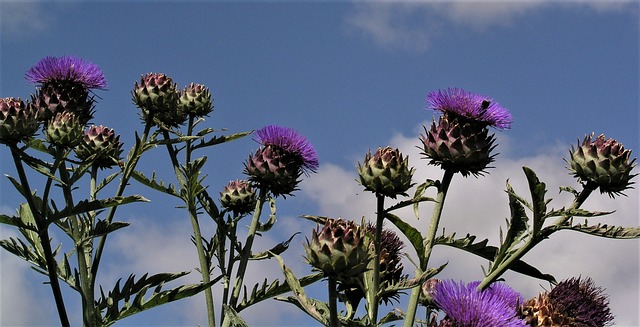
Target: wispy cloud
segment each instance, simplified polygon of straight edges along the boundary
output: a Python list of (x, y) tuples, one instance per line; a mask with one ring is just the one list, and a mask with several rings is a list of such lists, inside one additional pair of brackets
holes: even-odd
[[(46, 3), (37, 1), (0, 1), (0, 30), (3, 38), (12, 39), (27, 37), (35, 33), (42, 33), (47, 31), (54, 22), (54, 15), (47, 12), (52, 9), (46, 7)], [(56, 5), (62, 5), (57, 2)]]
[(426, 50), (445, 33), (445, 28), (450, 29), (460, 27), (470, 29), (476, 32), (497, 26), (506, 26), (510, 24), (516, 19), (526, 14), (549, 6), (582, 8), (601, 13), (625, 10), (631, 8), (633, 4), (627, 1), (556, 1), (540, 0), (518, 1), (479, 1), (421, 1), (409, 2), (399, 1), (361, 2), (355, 3), (353, 13), (344, 19), (351, 31), (371, 41), (379, 47), (387, 49), (398, 49), (422, 52)]

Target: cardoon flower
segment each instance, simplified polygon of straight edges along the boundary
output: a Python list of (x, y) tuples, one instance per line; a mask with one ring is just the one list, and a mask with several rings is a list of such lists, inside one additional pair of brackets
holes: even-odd
[(41, 85), (32, 99), (32, 103), (39, 109), (41, 119), (48, 123), (58, 112), (73, 112), (84, 126), (92, 117), (94, 98), (88, 94), (90, 90), (96, 88), (105, 88), (107, 84), (102, 72), (96, 64), (71, 56), (64, 56), (62, 57), (47, 57), (41, 60), (28, 70), (25, 76), (28, 81)]
[(316, 269), (323, 272), (327, 275), (345, 278), (357, 275), (365, 271), (371, 258), (368, 246), (365, 242), (364, 232), (354, 221), (340, 219), (328, 219), (322, 229), (318, 230), (314, 229), (311, 240), (307, 239), (307, 243), (304, 246), (307, 256), (306, 261)]
[(445, 280), (436, 284), (432, 292), (433, 299), (440, 309), (447, 314), (440, 326), (471, 327), (523, 327), (527, 325), (517, 315), (517, 308), (522, 299), (518, 293), (505, 284), (495, 283), (483, 291), (477, 291), (478, 282), (472, 282), (465, 285), (464, 282), (457, 283), (451, 280)]
[(359, 182), (364, 186), (366, 190), (379, 194), (394, 198), (398, 195), (406, 195), (405, 193), (412, 185), (411, 180), (415, 169), (410, 167), (409, 168), (408, 157), (403, 157), (402, 153), (397, 149), (393, 149), (390, 147), (383, 148), (379, 147), (373, 155), (369, 152), (367, 153), (363, 164), (358, 163), (357, 170), (360, 178)]
[(16, 143), (22, 140), (32, 137), (37, 131), (39, 127), (39, 123), (37, 119), (39, 113), (29, 104), (26, 105), (20, 98), (0, 98), (0, 143)]
[(443, 112), (437, 123), (434, 119), (429, 130), (425, 126), (425, 134), (421, 136), (423, 147), (423, 154), (430, 159), (430, 164), (441, 166), (443, 169), (458, 172), (465, 176), (472, 174), (476, 176), (484, 174), (485, 170), (494, 159), (495, 155), (490, 153), (494, 149), (495, 136), (488, 131), (489, 126), (501, 129), (509, 128), (511, 123), (511, 116), (508, 111), (488, 98), (455, 88), (430, 93), (427, 98), (431, 105), (432, 109)]
[(179, 106), (179, 93), (177, 89), (177, 85), (171, 78), (164, 74), (160, 73), (149, 73), (141, 77), (140, 83), (135, 82), (132, 94), (133, 101), (142, 111), (144, 120), (151, 114), (155, 122), (170, 127), (176, 127), (184, 123), (187, 118), (182, 106)]
[(240, 180), (235, 180), (229, 182), (220, 193), (220, 202), (223, 207), (232, 211), (237, 215), (241, 215), (249, 213), (254, 210), (257, 200), (257, 196), (254, 189), (248, 181)]
[(524, 303), (520, 309), (520, 316), (525, 319), (529, 326), (559, 326), (600, 327), (609, 325), (613, 321), (613, 317), (610, 311), (608, 298), (604, 293), (603, 289), (595, 285), (591, 279), (573, 278), (559, 282), (550, 292), (543, 292), (536, 298), (531, 299)]
[(203, 85), (191, 83), (191, 84), (183, 89), (180, 93), (179, 105), (182, 111), (197, 117), (201, 117), (206, 116), (213, 111), (213, 108), (210, 90)]
[(593, 133), (584, 137), (584, 141), (575, 148), (572, 145), (570, 153), (569, 168), (579, 180), (594, 188), (599, 187), (602, 193), (607, 193), (612, 197), (620, 194), (634, 183), (629, 181), (637, 174), (630, 174), (635, 166), (636, 157), (630, 161), (631, 150), (626, 150), (622, 144), (611, 138), (607, 139), (602, 134), (593, 140)]
[(293, 129), (279, 126), (269, 125), (257, 131), (255, 140), (262, 145), (248, 160), (245, 164), (245, 173), (249, 176), (249, 180), (256, 183), (261, 187), (265, 187), (275, 195), (287, 195), (294, 191), (300, 181), (299, 178), (303, 173), (307, 175), (311, 172), (315, 172), (319, 166), (317, 155), (313, 147), (306, 138)]
[(499, 129), (509, 129), (512, 121), (511, 114), (505, 109), (488, 97), (472, 93), (460, 88), (449, 88), (449, 89), (436, 91), (428, 93), (427, 100), (431, 106), (430, 108), (441, 112), (445, 115), (450, 115), (455, 117), (459, 117), (477, 124), (481, 124)]
[(83, 136), (82, 141), (75, 149), (76, 156), (81, 160), (86, 162), (89, 161), (94, 165), (100, 168), (109, 168), (117, 165), (123, 151), (122, 148), (123, 143), (119, 141), (120, 135), (115, 134), (114, 130), (101, 125), (97, 126), (93, 125), (83, 132)]

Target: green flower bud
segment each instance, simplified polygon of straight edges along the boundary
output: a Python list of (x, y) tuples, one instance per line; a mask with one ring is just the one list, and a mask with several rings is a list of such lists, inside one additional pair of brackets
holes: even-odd
[(631, 150), (625, 150), (622, 144), (613, 139), (606, 139), (604, 135), (599, 135), (596, 139), (592, 141), (593, 133), (584, 137), (584, 141), (575, 148), (572, 145), (570, 153), (569, 168), (574, 175), (581, 181), (594, 187), (599, 187), (602, 193), (607, 193), (611, 196), (621, 194), (633, 184), (630, 180), (638, 174), (630, 174), (635, 166), (636, 157), (630, 161)]
[(76, 116), (70, 112), (61, 112), (56, 114), (46, 127), (46, 137), (49, 142), (58, 146), (67, 147), (75, 147), (82, 139), (82, 137), (84, 126)]
[(342, 277), (351, 277), (359, 274), (365, 271), (370, 260), (371, 256), (367, 246), (364, 241), (365, 239), (364, 231), (352, 221), (340, 219), (328, 219), (321, 230), (314, 229), (311, 240), (304, 244), (307, 262), (316, 269), (323, 272), (327, 275)]
[(34, 136), (39, 127), (38, 116), (38, 111), (30, 104), (26, 105), (20, 98), (16, 99), (12, 98), (0, 98), (0, 143), (16, 143), (20, 141)]
[(408, 161), (408, 157), (404, 157), (398, 149), (393, 149), (389, 147), (383, 148), (379, 148), (372, 156), (370, 151), (366, 154), (365, 159), (363, 164), (358, 163), (357, 170), (360, 178), (359, 182), (364, 186), (366, 190), (389, 197), (394, 198), (398, 195), (406, 195), (405, 193), (412, 185), (411, 180), (415, 169), (409, 167)]
[(132, 93), (134, 103), (142, 110), (144, 120), (152, 113), (155, 122), (170, 127), (176, 127), (184, 123), (186, 119), (186, 114), (178, 105), (179, 93), (178, 95), (177, 86), (172, 79), (164, 74), (154, 73), (150, 73), (141, 77), (140, 84), (135, 81), (134, 89)]
[(208, 88), (207, 89), (204, 85), (191, 83), (189, 86), (184, 88), (180, 94), (179, 105), (182, 111), (199, 117), (206, 116), (213, 111), (213, 107), (212, 103), (211, 94)]
[(223, 191), (220, 194), (220, 202), (223, 207), (228, 209), (239, 215), (247, 214), (254, 211), (257, 200), (257, 196), (254, 189), (249, 182), (242, 180), (236, 180), (234, 181), (230, 181), (228, 185), (224, 187)]
[(93, 125), (88, 128), (83, 134), (82, 142), (75, 148), (75, 152), (78, 159), (86, 162), (91, 161), (95, 165), (101, 168), (109, 168), (117, 165), (123, 151), (122, 148), (123, 143), (119, 141), (120, 135), (116, 135), (113, 129), (110, 129), (101, 125), (97, 126)]

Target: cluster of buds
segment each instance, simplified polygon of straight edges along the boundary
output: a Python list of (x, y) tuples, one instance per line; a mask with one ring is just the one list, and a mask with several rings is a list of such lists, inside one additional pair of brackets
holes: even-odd
[(82, 140), (75, 149), (75, 153), (78, 158), (85, 162), (90, 162), (94, 165), (100, 168), (109, 168), (117, 165), (123, 151), (122, 148), (123, 143), (119, 141), (120, 135), (115, 134), (114, 130), (101, 125), (99, 126), (92, 125), (83, 134)]
[(631, 150), (626, 150), (622, 144), (613, 139), (606, 139), (604, 135), (600, 135), (593, 141), (594, 134), (590, 134), (585, 137), (582, 143), (575, 148), (572, 146), (570, 151), (569, 168), (577, 179), (587, 184), (585, 186), (594, 188), (599, 187), (602, 193), (607, 193), (611, 196), (621, 194), (633, 184), (630, 180), (637, 175), (631, 173), (635, 165), (636, 158), (630, 160)]
[(220, 193), (220, 202), (223, 207), (231, 211), (238, 216), (250, 213), (254, 210), (257, 200), (257, 196), (253, 187), (248, 181), (242, 180), (235, 180), (229, 182)]
[(495, 147), (495, 135), (489, 135), (488, 127), (494, 127), (500, 129), (509, 128), (511, 123), (511, 116), (508, 111), (487, 97), (471, 93), (465, 90), (453, 88), (445, 91), (430, 92), (427, 99), (433, 110), (439, 111), (443, 114), (436, 123), (435, 118), (428, 130), (425, 126), (425, 134), (420, 137), (423, 147), (422, 153), (430, 160), (430, 164), (439, 165), (444, 169), (467, 176), (471, 174), (475, 176), (485, 174), (485, 170), (494, 159), (495, 155), (491, 153)]
[(541, 326), (557, 327), (568, 326), (603, 327), (611, 323), (613, 319), (608, 304), (608, 299), (602, 288), (596, 286), (591, 279), (572, 278), (560, 282), (549, 292), (542, 292), (537, 296), (523, 303), (519, 312), (520, 317), (524, 319), (527, 325), (536, 327)]
[(307, 262), (316, 269), (328, 276), (334, 276), (344, 278), (355, 276), (365, 271), (371, 258), (371, 254), (365, 241), (365, 232), (359, 225), (349, 220), (345, 220), (340, 219), (328, 219), (322, 229), (318, 230), (314, 229), (311, 240), (304, 244)]
[(409, 168), (408, 157), (403, 157), (402, 153), (397, 149), (393, 149), (390, 147), (383, 148), (379, 147), (373, 155), (369, 152), (367, 153), (363, 164), (358, 163), (357, 170), (360, 178), (359, 182), (364, 186), (366, 190), (382, 195), (394, 198), (398, 195), (406, 195), (405, 193), (412, 185), (412, 178), (415, 168)]
[(28, 104), (27, 105), (19, 98), (0, 98), (0, 143), (16, 143), (34, 136), (39, 127), (38, 112), (32, 105)]
[(318, 167), (318, 159), (315, 150), (306, 138), (293, 129), (271, 125), (256, 131), (256, 141), (262, 145), (245, 163), (245, 172), (249, 177), (249, 181), (256, 183), (260, 187), (265, 187), (275, 196), (288, 195), (295, 191), (303, 173), (315, 172)]

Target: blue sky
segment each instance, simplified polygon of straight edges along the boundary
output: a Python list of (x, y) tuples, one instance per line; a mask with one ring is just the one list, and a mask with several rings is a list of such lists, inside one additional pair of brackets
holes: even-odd
[[(311, 226), (296, 217), (306, 213), (357, 218), (374, 214), (373, 196), (356, 184), (355, 166), (369, 149), (391, 145), (408, 154), (417, 170), (416, 180), (441, 178), (441, 172), (420, 159), (418, 135), (435, 114), (425, 109), (427, 92), (454, 86), (490, 96), (514, 114), (512, 130), (497, 132), (500, 152), (491, 174), (479, 179), (456, 176), (442, 221), (447, 230), (478, 234), (497, 242), (497, 230), (509, 213), (503, 191), (506, 178), (526, 196), (521, 166), (532, 166), (547, 183), (556, 208), (569, 204), (566, 196), (556, 194), (558, 185), (577, 185), (564, 169), (568, 148), (587, 133), (606, 134), (633, 150), (639, 149), (639, 6), (637, 2), (539, 1), (513, 2), (205, 2), (1, 2), (0, 7), (0, 96), (27, 98), (34, 88), (25, 81), (24, 72), (44, 56), (76, 55), (100, 65), (110, 86), (95, 93), (100, 97), (93, 122), (115, 128), (127, 148), (133, 143), (133, 131), (143, 128), (130, 94), (134, 82), (147, 72), (165, 72), (182, 87), (193, 81), (212, 88), (215, 110), (205, 125), (235, 132), (257, 129), (270, 123), (294, 127), (311, 140), (319, 154), (321, 169), (303, 182), (297, 196), (278, 203), (279, 231), (260, 240), (265, 249), (298, 230), (309, 236)], [(134, 273), (191, 270), (198, 264), (189, 241), (190, 225), (174, 205), (150, 190), (135, 185), (127, 191), (144, 194), (153, 204), (137, 204), (121, 209), (119, 219), (133, 224), (112, 238), (101, 279), (108, 288), (118, 278)], [(590, 238), (568, 232), (555, 234), (524, 259), (561, 279), (588, 274), (609, 291), (617, 326), (638, 326), (640, 241), (618, 241)], [(4, 251), (0, 255), (0, 325), (48, 325), (56, 317), (44, 279)], [(217, 191), (231, 179), (242, 178), (242, 163), (257, 145), (249, 138), (208, 150), (207, 182)], [(162, 307), (122, 321), (120, 325), (193, 325), (206, 323), (201, 297)], [(618, 210), (603, 223), (638, 227), (638, 190), (630, 190), (627, 197), (614, 201), (595, 194), (585, 207), (596, 210)], [(311, 323), (292, 306), (273, 301), (246, 311), (251, 325), (303, 325)], [(479, 279), (483, 262), (445, 249), (437, 249), (433, 262), (452, 262), (441, 277)], [(171, 176), (164, 152), (159, 149), (141, 161), (141, 169)], [(20, 200), (5, 179), (0, 181), (0, 209), (12, 213)], [(507, 280), (530, 298), (541, 289), (538, 281), (511, 274)], [(287, 259), (301, 274), (307, 270), (301, 261), (302, 245), (291, 249)], [(5, 151), (0, 157), (3, 173), (16, 175)], [(74, 293), (68, 293), (72, 316), (80, 317)], [(266, 275), (280, 277), (276, 264), (260, 271)], [(2, 239), (16, 233), (0, 225)], [(414, 223), (426, 230), (426, 218)]]

